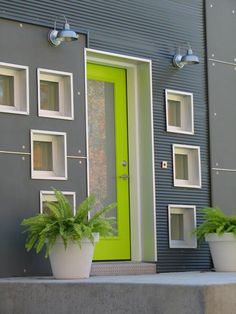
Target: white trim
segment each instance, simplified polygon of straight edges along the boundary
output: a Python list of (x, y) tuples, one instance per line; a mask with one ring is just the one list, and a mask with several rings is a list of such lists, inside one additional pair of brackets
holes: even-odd
[[(172, 151), (173, 169), (173, 176), (174, 186), (177, 187), (198, 188), (200, 188), (202, 187), (201, 182), (201, 161), (200, 146), (185, 145), (179, 144), (173, 144), (172, 147)], [(197, 152), (198, 162), (197, 167), (198, 165), (198, 184), (191, 184), (187, 183), (192, 180), (191, 179), (187, 180), (184, 180), (176, 179), (175, 164), (175, 151), (177, 147), (177, 149), (179, 148), (185, 150), (196, 150)]]
[[(19, 77), (17, 78), (18, 82), (18, 86), (20, 82), (21, 83), (24, 84), (25, 92), (25, 99), (20, 99), (21, 103), (17, 105), (15, 103), (13, 107), (8, 106), (0, 105), (0, 112), (3, 113), (7, 113), (25, 115), (29, 115), (29, 67), (27, 66), (15, 64), (10, 63), (0, 62), (0, 75), (1, 73), (1, 68), (12, 72), (11, 74), (16, 80), (16, 76), (20, 73), (16, 73), (20, 70), (24, 70), (25, 72), (25, 81), (21, 82)], [(17, 98), (19, 102), (19, 96), (20, 90), (24, 88), (19, 86), (17, 88), (18, 89), (18, 93), (17, 93), (14, 85), (14, 102), (16, 98)], [(20, 108), (18, 107), (24, 107), (24, 109)]]
[[(55, 180), (66, 180), (68, 179), (67, 168), (67, 134), (64, 132), (60, 132), (41, 130), (36, 130), (32, 129), (30, 130), (31, 142), (31, 178), (34, 179)], [(37, 171), (33, 169), (33, 163), (34, 159), (33, 150), (34, 135), (39, 135), (37, 134), (42, 134), (46, 136), (48, 135), (52, 137), (55, 136), (59, 136), (63, 137), (63, 145), (64, 163), (63, 168), (64, 166), (64, 175), (62, 176), (58, 176), (52, 171)], [(53, 144), (53, 138), (49, 139)], [(52, 161), (55, 161), (54, 157)]]
[[(109, 52), (98, 50), (97, 49), (85, 48), (85, 55), (87, 58), (87, 53), (92, 53), (99, 54), (101, 57), (102, 55), (104, 56), (104, 60), (107, 60), (108, 55), (109, 56), (117, 58), (119, 58), (123, 59), (123, 62), (127, 62), (128, 65), (130, 65), (130, 61), (143, 62), (151, 63), (151, 59), (137, 57), (121, 54)], [(100, 60), (103, 58), (99, 58)], [(90, 60), (90, 57), (89, 58)]]
[[(86, 65), (88, 62), (127, 69), (128, 99), (129, 151), (131, 155), (129, 168), (130, 172), (130, 192), (132, 195), (130, 199), (131, 238), (131, 259), (134, 261), (157, 261), (156, 224), (155, 184), (154, 149), (153, 117), (152, 94), (152, 63), (150, 59), (139, 58), (135, 57), (85, 48), (85, 89), (87, 92), (87, 70)], [(147, 162), (151, 167), (151, 181), (152, 188), (148, 190), (151, 196), (146, 196), (146, 201), (148, 200), (149, 209), (145, 208), (145, 198), (143, 194), (146, 186), (142, 177), (141, 167), (144, 167), (145, 159), (142, 155), (142, 147), (140, 147), (140, 121), (142, 115), (140, 112), (140, 107), (146, 108), (147, 105), (147, 115), (149, 120), (146, 127), (150, 143), (149, 155), (150, 161)], [(149, 90), (145, 90), (147, 96), (144, 104), (144, 98), (142, 104), (138, 93), (140, 93), (138, 78), (142, 69), (145, 73), (147, 79), (144, 83), (149, 86)], [(88, 120), (87, 93), (86, 91), (86, 134), (87, 156), (87, 186), (89, 194), (89, 165)], [(148, 212), (148, 225), (144, 217)], [(149, 232), (144, 232), (142, 228), (148, 228)], [(140, 186), (144, 183), (144, 188)], [(149, 210), (151, 205), (151, 212)], [(150, 249), (148, 253), (148, 246)], [(151, 224), (153, 224), (151, 229)]]
[[(193, 210), (193, 228), (192, 232), (196, 227), (196, 206), (194, 205), (183, 205), (169, 204), (168, 207), (168, 224), (169, 230), (168, 228), (169, 240), (169, 247), (172, 248), (197, 248), (197, 240), (196, 235), (195, 235), (191, 233), (192, 237), (193, 238), (189, 239), (190, 244), (188, 244), (188, 242), (186, 238), (183, 240), (172, 240), (171, 237), (171, 209), (179, 209), (181, 213), (181, 209), (191, 209)], [(186, 230), (186, 226), (184, 226), (184, 230)], [(185, 211), (183, 210), (183, 215)]]
[[(75, 216), (76, 212), (76, 192), (66, 191), (61, 191), (62, 194), (66, 196), (68, 195), (73, 197), (73, 213)], [(43, 213), (43, 197), (45, 194), (48, 195), (55, 195), (54, 191), (49, 191), (41, 190), (40, 193), (40, 213)]]
[[(38, 102), (38, 116), (56, 119), (69, 120), (74, 120), (74, 112), (73, 77), (73, 73), (53, 70), (46, 69), (42, 68), (38, 68), (37, 71), (37, 88), (38, 98), (37, 96)], [(45, 77), (43, 80), (55, 82), (58, 82), (59, 86), (59, 111), (48, 110), (40, 109), (40, 76), (44, 75)], [(65, 85), (64, 78), (69, 79), (69, 85), (70, 85), (68, 93), (69, 99), (67, 105), (66, 103), (65, 105), (64, 100), (60, 99), (64, 97), (66, 93), (65, 89)], [(68, 111), (69, 115), (66, 115), (66, 104)]]
[[(194, 110), (193, 97), (193, 93), (191, 93), (183, 91), (169, 89), (165, 89), (165, 99), (166, 119), (166, 131), (168, 132), (185, 134), (192, 135), (194, 134)], [(169, 124), (168, 105), (168, 96), (169, 94), (176, 95), (190, 96), (190, 108), (191, 122), (190, 120), (191, 126), (190, 131), (184, 129), (184, 126), (177, 127), (171, 126)], [(187, 113), (185, 113), (182, 108), (183, 106), (182, 101), (181, 103), (181, 122), (184, 122), (186, 125), (186, 117), (183, 116)]]

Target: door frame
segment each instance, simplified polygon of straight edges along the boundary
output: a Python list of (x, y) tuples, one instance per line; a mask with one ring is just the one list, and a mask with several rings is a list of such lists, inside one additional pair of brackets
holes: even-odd
[(156, 224), (155, 183), (154, 150), (153, 113), (152, 96), (152, 62), (148, 59), (132, 57), (124, 55), (106, 52), (89, 48), (85, 48), (84, 54), (85, 68), (85, 94), (86, 116), (86, 133), (87, 155), (87, 190), (89, 195), (89, 166), (88, 143), (88, 123), (87, 90), (87, 70), (86, 66), (87, 62), (126, 69), (127, 73), (127, 96), (128, 122), (129, 156), (130, 194), (130, 219), (131, 261), (157, 261)]

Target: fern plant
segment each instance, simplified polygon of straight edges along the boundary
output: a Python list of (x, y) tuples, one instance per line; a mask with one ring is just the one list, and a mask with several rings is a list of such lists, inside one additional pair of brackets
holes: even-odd
[(62, 239), (66, 249), (68, 242), (72, 242), (80, 244), (81, 239), (88, 238), (93, 244), (94, 240), (93, 233), (98, 233), (104, 237), (112, 235), (113, 231), (114, 218), (105, 217), (105, 213), (106, 213), (116, 206), (116, 204), (111, 204), (99, 210), (89, 219), (88, 218), (90, 211), (92, 210), (95, 203), (95, 196), (88, 196), (80, 205), (77, 209), (75, 215), (73, 215), (73, 210), (72, 206), (68, 200), (60, 191), (54, 190), (56, 199), (56, 202), (46, 202), (46, 205), (49, 210), (45, 212), (23, 220), (21, 223), (25, 228), (25, 232), (28, 234), (25, 246), (28, 252), (29, 251), (34, 248), (38, 254), (46, 245), (46, 251), (45, 256), (47, 258), (58, 237)]
[(233, 233), (236, 237), (236, 217), (235, 215), (229, 216), (225, 215), (220, 208), (206, 208), (202, 210), (204, 214), (204, 220), (202, 224), (201, 224), (196, 228), (195, 232), (199, 240), (203, 240), (206, 234), (215, 233), (218, 235), (221, 235), (225, 233)]

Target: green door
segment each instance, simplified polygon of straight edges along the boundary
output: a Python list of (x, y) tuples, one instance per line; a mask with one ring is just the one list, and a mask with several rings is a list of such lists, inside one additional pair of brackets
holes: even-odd
[(89, 192), (96, 195), (98, 204), (103, 206), (113, 202), (117, 202), (117, 207), (110, 215), (116, 218), (116, 232), (113, 237), (107, 238), (102, 238), (96, 246), (94, 260), (130, 260), (130, 233), (129, 210), (129, 185), (127, 123), (126, 88), (126, 71), (123, 69), (87, 63), (88, 119), (88, 149), (89, 157), (88, 161), (89, 173)]

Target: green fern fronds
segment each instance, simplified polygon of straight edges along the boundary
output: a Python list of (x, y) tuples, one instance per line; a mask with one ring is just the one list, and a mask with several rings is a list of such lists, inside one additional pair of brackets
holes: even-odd
[(80, 244), (81, 239), (88, 238), (93, 242), (94, 241), (93, 234), (98, 232), (102, 236), (109, 236), (113, 234), (113, 228), (114, 220), (113, 218), (105, 217), (105, 213), (114, 208), (117, 204), (112, 204), (100, 209), (89, 219), (89, 214), (93, 209), (96, 200), (93, 195), (86, 198), (77, 209), (74, 217), (73, 207), (63, 193), (54, 189), (56, 200), (56, 202), (48, 202), (46, 203), (48, 211), (23, 220), (21, 225), (25, 227), (25, 231), (28, 235), (26, 241), (25, 248), (29, 251), (34, 248), (38, 254), (42, 250), (45, 245), (46, 249), (45, 257), (48, 257), (49, 253), (58, 237), (62, 239), (66, 248), (70, 241)]
[(204, 219), (203, 223), (198, 226), (195, 231), (196, 236), (197, 235), (198, 239), (203, 240), (205, 236), (206, 235), (210, 233), (215, 233), (219, 235), (221, 235), (225, 233), (232, 232), (236, 237), (236, 217), (235, 215), (229, 216), (225, 215), (220, 208), (205, 208), (201, 211), (204, 213)]

